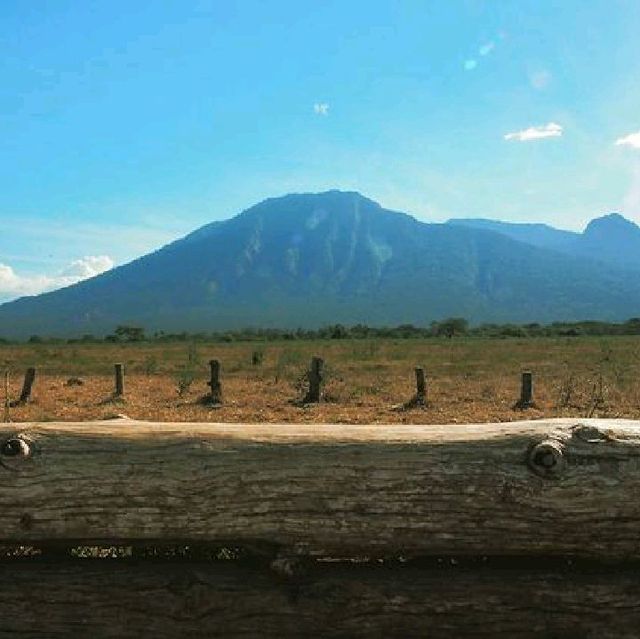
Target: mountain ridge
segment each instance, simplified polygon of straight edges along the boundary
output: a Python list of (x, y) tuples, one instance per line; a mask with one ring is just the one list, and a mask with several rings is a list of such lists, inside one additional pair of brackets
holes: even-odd
[(310, 328), (332, 323), (380, 325), (410, 323), (421, 325), (452, 315), (463, 316), (473, 321), (520, 322), (593, 319), (618, 320), (640, 314), (640, 285), (621, 265), (533, 245), (492, 229), (480, 229), (455, 223), (427, 224), (406, 213), (388, 210), (358, 193), (333, 190), (315, 194), (292, 194), (262, 201), (229, 220), (213, 222), (141, 258), (73, 286), (0, 305), (0, 337), (26, 337), (32, 334), (70, 336), (108, 333), (118, 324), (139, 324), (149, 330), (200, 331), (250, 327)]
[(517, 240), (543, 248), (558, 250), (569, 255), (588, 257), (593, 259), (625, 268), (640, 269), (640, 227), (618, 213), (609, 213), (591, 220), (582, 233), (557, 229), (551, 225), (535, 223), (517, 223), (493, 220), (486, 218), (460, 218), (447, 220), (447, 224), (492, 230)]

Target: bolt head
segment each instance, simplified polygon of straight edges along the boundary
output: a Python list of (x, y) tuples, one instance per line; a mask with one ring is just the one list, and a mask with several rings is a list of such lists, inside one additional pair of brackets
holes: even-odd
[(30, 446), (25, 440), (19, 437), (14, 437), (5, 441), (0, 448), (0, 455), (11, 458), (18, 457), (27, 457), (30, 453)]

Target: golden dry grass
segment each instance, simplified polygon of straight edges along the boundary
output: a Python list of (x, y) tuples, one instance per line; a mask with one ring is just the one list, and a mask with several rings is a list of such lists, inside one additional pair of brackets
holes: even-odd
[[(31, 403), (11, 410), (12, 421), (36, 421), (102, 419), (122, 412), (135, 419), (162, 421), (383, 423), (463, 423), (522, 419), (523, 413), (512, 408), (518, 397), (521, 370), (533, 370), (536, 407), (525, 412), (526, 417), (589, 416), (640, 418), (640, 337), (613, 337), (605, 338), (472, 339), (291, 341), (260, 343), (200, 344), (46, 345), (0, 346), (0, 361), (11, 370), (11, 397), (18, 397), (25, 367), (37, 365), (38, 375)], [(312, 354), (324, 357), (327, 367), (326, 401), (318, 405), (300, 407), (291, 401), (303, 396), (304, 374)], [(222, 361), (224, 405), (210, 409), (197, 401), (207, 393), (208, 361), (213, 357)], [(423, 366), (427, 372), (429, 406), (425, 409), (398, 410), (398, 406), (409, 399), (414, 391), (414, 366)], [(122, 361), (127, 369), (126, 396), (123, 404), (108, 401), (113, 391), (113, 365)], [(262, 365), (251, 364), (253, 351), (263, 351)], [(70, 376), (83, 379), (83, 386), (66, 386)], [(181, 397), (178, 392), (181, 383), (184, 388)]]

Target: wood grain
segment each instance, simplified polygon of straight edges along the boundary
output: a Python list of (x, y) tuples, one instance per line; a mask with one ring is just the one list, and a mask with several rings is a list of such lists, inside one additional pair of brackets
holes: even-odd
[(612, 559), (640, 558), (640, 422), (620, 420), (561, 420), (458, 426), (408, 426), (153, 424), (123, 420), (94, 423), (3, 424), (0, 428), (0, 540), (7, 542), (74, 541), (86, 543), (174, 541), (227, 541), (248, 545), (267, 542), (295, 554), (341, 557), (456, 554), (461, 555), (566, 555)]
[(0, 564), (0, 637), (153, 637), (158, 639), (180, 637), (368, 637), (491, 638), (636, 639), (640, 622), (640, 601), (637, 596), (640, 582), (637, 569), (574, 571), (566, 569), (421, 569), (410, 566), (319, 564), (310, 566), (303, 578), (292, 584), (276, 579), (265, 570), (228, 563), (164, 564), (87, 561), (70, 564), (15, 562)]

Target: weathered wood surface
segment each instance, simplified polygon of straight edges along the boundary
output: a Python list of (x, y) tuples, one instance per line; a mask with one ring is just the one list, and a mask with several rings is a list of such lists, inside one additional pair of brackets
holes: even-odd
[(0, 565), (0, 637), (169, 637), (367, 637), (490, 638), (637, 639), (640, 626), (640, 580), (637, 569), (582, 571), (543, 569), (510, 570), (490, 568), (426, 570), (410, 566), (315, 564), (298, 580), (290, 583), (274, 578), (267, 570), (228, 564), (182, 564), (128, 563), (90, 560), (71, 564), (49, 564), (41, 562), (11, 562)]
[(139, 541), (231, 541), (238, 544), (270, 543), (294, 553), (322, 556), (411, 556), (448, 553), (463, 555), (568, 555), (620, 559), (640, 557), (640, 421), (565, 419), (461, 426), (407, 426), (152, 424), (124, 420), (96, 423), (2, 424), (0, 430), (0, 541), (78, 540), (82, 542)]

